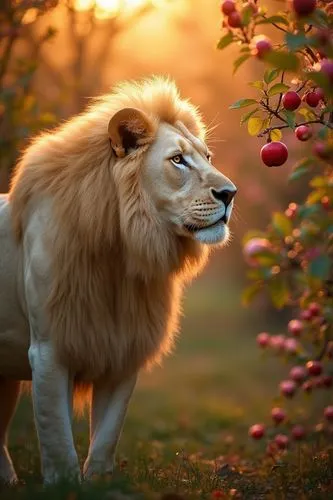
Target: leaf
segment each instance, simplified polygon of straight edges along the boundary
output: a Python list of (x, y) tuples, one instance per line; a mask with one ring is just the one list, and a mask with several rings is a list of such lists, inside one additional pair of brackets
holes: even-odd
[(254, 99), (241, 99), (237, 101), (230, 106), (229, 105), (229, 109), (238, 109), (249, 106), (255, 104), (257, 104), (257, 101)]
[(240, 122), (241, 126), (242, 125), (247, 122), (252, 115), (257, 112), (259, 108), (254, 108), (256, 109), (252, 110), (249, 112), (243, 115), (242, 116)]
[(270, 88), (268, 92), (268, 96), (271, 97), (273, 96), (284, 92), (290, 88), (289, 86), (283, 83), (278, 83), (276, 84), (275, 84)]
[(276, 15), (260, 20), (255, 24), (271, 24), (273, 23), (278, 24), (282, 24), (286, 26), (289, 26), (289, 23), (287, 19), (282, 16)]
[(316, 188), (322, 188), (327, 186), (328, 184), (329, 179), (323, 176), (317, 176), (313, 178), (312, 178), (310, 182), (310, 186)]
[(292, 51), (295, 51), (305, 46), (309, 46), (310, 44), (310, 39), (306, 37), (307, 36), (303, 33), (298, 33), (296, 34), (288, 32), (285, 36), (285, 40), (288, 48)]
[(262, 130), (264, 121), (261, 118), (257, 117), (251, 117), (248, 121), (248, 133), (252, 136), (254, 136), (258, 135), (261, 130)]
[(270, 138), (273, 142), (276, 141), (280, 141), (282, 137), (282, 132), (278, 129), (273, 129), (270, 133)]
[(256, 81), (250, 82), (249, 83), (250, 86), (255, 88), (259, 90), (263, 90), (265, 86), (264, 82), (260, 80)]
[(273, 227), (277, 230), (280, 235), (285, 237), (286, 236), (290, 235), (292, 233), (293, 227), (292, 223), (288, 217), (282, 213), (276, 211), (273, 215), (272, 221)]
[(299, 69), (300, 63), (298, 57), (294, 54), (290, 52), (278, 51), (272, 51), (267, 52), (265, 56), (264, 55), (264, 60), (278, 68), (285, 71), (290, 71), (295, 72)]
[(318, 203), (325, 194), (325, 190), (321, 189), (317, 189), (319, 190), (312, 191), (308, 196), (306, 200), (306, 203), (310, 205), (312, 205)]
[(287, 110), (283, 110), (282, 113), (282, 114), (286, 120), (290, 128), (295, 129), (295, 122), (296, 116), (294, 112), (292, 111)]
[(278, 76), (280, 72), (280, 70), (275, 68), (273, 69), (267, 69), (264, 74), (264, 80), (266, 84), (268, 84), (275, 80)]
[(234, 61), (233, 66), (233, 74), (235, 74), (238, 69), (246, 60), (250, 58), (250, 54), (244, 54), (239, 57), (239, 58)]
[(322, 279), (322, 280), (328, 277), (329, 275), (331, 264), (331, 260), (329, 256), (327, 255), (320, 255), (312, 261), (310, 263), (308, 269), (310, 275), (316, 278)]
[(258, 294), (262, 289), (262, 284), (260, 281), (254, 283), (245, 289), (242, 294), (242, 302), (244, 306), (248, 306)]
[(232, 32), (228, 32), (227, 34), (222, 37), (219, 41), (216, 48), (221, 50), (225, 48), (233, 42), (234, 38)]
[(315, 119), (316, 119), (316, 115), (310, 110), (306, 108), (300, 108), (298, 111), (298, 113), (305, 117), (308, 121)]
[(288, 303), (289, 297), (289, 291), (287, 282), (285, 278), (280, 275), (278, 275), (271, 280), (269, 284), (269, 288), (270, 296), (274, 306), (278, 309), (280, 309)]
[(297, 180), (298, 179), (304, 175), (308, 173), (313, 164), (313, 160), (310, 156), (310, 158), (307, 158), (297, 165), (293, 170), (289, 177), (289, 181)]

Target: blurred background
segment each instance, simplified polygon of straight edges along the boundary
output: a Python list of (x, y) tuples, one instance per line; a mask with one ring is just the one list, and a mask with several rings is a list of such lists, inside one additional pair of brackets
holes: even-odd
[[(7, 192), (11, 169), (26, 141), (40, 130), (47, 129), (83, 110), (89, 98), (106, 92), (120, 80), (141, 78), (153, 74), (162, 74), (174, 79), (183, 95), (199, 106), (207, 124), (214, 128), (209, 143), (215, 154), (214, 164), (237, 184), (238, 192), (232, 226), (233, 240), (227, 248), (215, 253), (203, 275), (193, 283), (186, 293), (180, 339), (175, 354), (151, 374), (143, 374), (130, 411), (129, 422), (152, 419), (157, 433), (162, 432), (165, 425), (177, 426), (181, 429), (201, 423), (223, 431), (228, 423), (263, 417), (268, 413), (271, 399), (277, 392), (276, 384), (281, 374), (281, 363), (263, 359), (256, 347), (255, 334), (265, 329), (278, 334), (285, 318), (284, 313), (276, 313), (265, 300), (260, 300), (250, 309), (242, 308), (241, 293), (245, 284), (246, 270), (242, 256), (241, 242), (244, 233), (252, 228), (264, 228), (273, 210), (286, 206), (287, 201), (299, 195), (286, 182), (291, 165), (278, 169), (267, 169), (261, 163), (259, 154), (262, 144), (259, 139), (249, 137), (246, 128), (240, 128), (240, 112), (228, 110), (230, 104), (243, 97), (251, 97), (254, 91), (246, 82), (260, 78), (261, 62), (251, 61), (242, 66), (236, 75), (232, 75), (233, 48), (220, 52), (215, 48), (222, 31), (219, 0), (113, 0), (1, 1), (0, 32), (0, 192)], [(294, 146), (286, 138), (292, 158)], [(275, 2), (266, 2), (273, 13)]]

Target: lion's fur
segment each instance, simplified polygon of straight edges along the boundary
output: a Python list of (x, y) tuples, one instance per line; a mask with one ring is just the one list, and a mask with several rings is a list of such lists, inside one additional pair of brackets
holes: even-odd
[(140, 172), (148, 145), (120, 159), (113, 156), (107, 132), (109, 119), (123, 107), (135, 107), (147, 113), (156, 134), (160, 122), (174, 124), (179, 120), (195, 135), (203, 138), (205, 130), (196, 108), (180, 98), (174, 84), (164, 79), (155, 78), (139, 84), (133, 83), (120, 86), (112, 93), (96, 100), (85, 112), (50, 132), (37, 137), (25, 151), (16, 169), (11, 186), (10, 197), (14, 225), (17, 238), (21, 241), (30, 202), (35, 203), (42, 198), (50, 199), (54, 218), (52, 241), (48, 241), (52, 267), (51, 288), (47, 303), (51, 332), (59, 359), (77, 374), (82, 374), (89, 382), (108, 373), (117, 378), (122, 378), (136, 371), (142, 366), (156, 362), (172, 348), (179, 312), (179, 301), (183, 282), (196, 274), (205, 265), (208, 248), (191, 239), (174, 235), (157, 221), (152, 204), (140, 186)]

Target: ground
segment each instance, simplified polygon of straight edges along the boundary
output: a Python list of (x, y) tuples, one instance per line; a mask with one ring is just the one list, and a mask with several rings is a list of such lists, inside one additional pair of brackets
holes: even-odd
[[(30, 400), (27, 396), (22, 399), (12, 427), (10, 447), (17, 471), (23, 483), (13, 489), (1, 488), (0, 500), (31, 499), (45, 498), (49, 500), (110, 499), (120, 500), (146, 498), (172, 500), (179, 498), (208, 499), (214, 498), (275, 499), (333, 499), (333, 451), (321, 434), (309, 444), (301, 444), (277, 463), (264, 456), (265, 443), (252, 442), (247, 435), (248, 426), (253, 423), (269, 420), (269, 413), (278, 382), (285, 369), (279, 362), (260, 355), (255, 344), (255, 336), (258, 330), (258, 311), (248, 310), (240, 314), (240, 289), (225, 288), (218, 280), (204, 278), (187, 293), (181, 335), (175, 352), (162, 367), (142, 376), (131, 404), (118, 451), (116, 472), (111, 482), (98, 482), (81, 486), (65, 485), (43, 489), (41, 483), (38, 448), (33, 422)], [(84, 418), (75, 422), (74, 427), (78, 451), (82, 462), (87, 451), (88, 423)]]

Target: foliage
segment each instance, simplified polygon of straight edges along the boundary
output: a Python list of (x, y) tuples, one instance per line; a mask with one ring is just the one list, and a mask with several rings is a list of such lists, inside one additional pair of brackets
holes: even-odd
[(38, 0), (21, 0), (13, 1), (7, 0), (2, 3), (0, 14), (0, 48), (1, 52), (0, 67), (0, 168), (10, 169), (13, 165), (19, 150), (28, 136), (43, 127), (48, 126), (53, 123), (55, 118), (52, 113), (42, 111), (31, 88), (33, 79), (37, 69), (39, 52), (44, 43), (51, 39), (55, 33), (54, 29), (50, 27), (40, 36), (34, 52), (31, 56), (20, 56), (15, 53), (15, 49), (20, 41), (24, 40), (29, 24), (57, 5), (57, 0), (42, 1)]
[[(305, 177), (309, 182), (309, 193), (302, 203), (292, 202), (285, 211), (273, 213), (269, 226), (264, 232), (252, 231), (244, 237), (244, 256), (249, 266), (248, 277), (251, 283), (242, 296), (246, 306), (261, 292), (267, 293), (276, 309), (291, 307), (295, 316), (288, 325), (285, 335), (260, 334), (257, 339), (260, 347), (280, 356), (282, 362), (298, 366), (290, 371), (288, 378), (279, 385), (283, 405), (296, 394), (328, 389), (332, 386), (333, 328), (333, 159), (333, 45), (332, 30), (333, 26), (332, 3), (321, 1), (313, 2), (304, 0), (302, 6), (310, 10), (305, 15), (298, 12), (299, 2), (278, 2), (277, 6), (283, 9), (270, 16), (266, 8), (255, 1), (234, 4), (234, 9), (242, 15), (239, 28), (230, 28), (228, 15), (224, 17), (223, 28), (226, 32), (217, 46), (221, 49), (233, 43), (240, 47), (241, 63), (253, 56), (264, 63), (263, 78), (249, 83), (259, 97), (240, 99), (230, 109), (252, 108), (241, 116), (241, 124), (247, 124), (249, 135), (266, 138), (268, 145), (273, 141), (281, 141), (283, 133), (295, 133), (295, 142), (310, 140), (312, 152), (304, 145), (304, 155), (293, 168), (289, 180), (293, 182)], [(291, 440), (303, 439), (306, 433), (315, 432), (318, 426), (310, 428), (303, 411), (304, 426), (299, 435), (293, 431), (296, 419), (287, 414), (275, 429), (268, 431), (270, 441), (266, 453), (277, 455), (289, 445), (289, 438), (276, 438), (282, 424), (287, 434), (291, 431)], [(331, 426), (333, 406), (323, 413), (322, 402), (319, 429)], [(275, 29), (277, 42), (273, 43), (268, 37), (256, 33), (266, 24)], [(254, 426), (249, 434), (259, 439), (267, 432), (264, 426), (258, 428)], [(263, 149), (261, 155), (265, 165), (272, 166), (263, 155)], [(234, 64), (235, 71), (240, 65), (238, 58)]]

